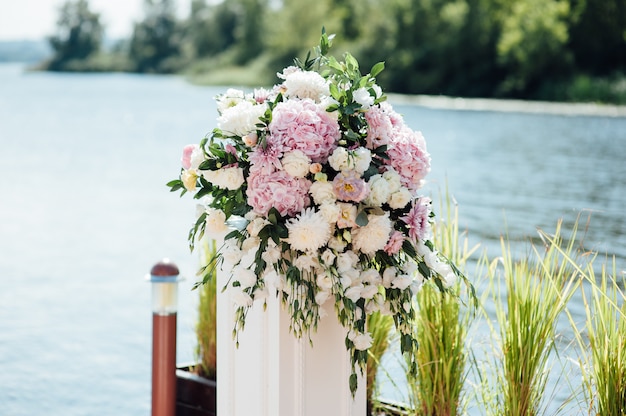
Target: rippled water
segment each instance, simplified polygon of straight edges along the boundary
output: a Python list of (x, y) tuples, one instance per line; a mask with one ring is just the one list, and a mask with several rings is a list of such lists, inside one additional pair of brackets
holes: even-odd
[[(148, 415), (150, 404), (151, 321), (149, 284), (143, 280), (153, 263), (166, 256), (174, 259), (187, 279), (182, 285), (180, 293), (178, 360), (183, 363), (193, 359), (196, 294), (190, 291), (197, 258), (188, 253), (185, 237), (195, 210), (192, 200), (170, 194), (164, 184), (178, 173), (180, 148), (213, 130), (216, 112), (212, 97), (224, 89), (194, 87), (175, 77), (119, 75), (83, 75), (24, 73), (18, 65), (1, 65), (0, 70), (0, 368), (0, 415), (62, 414), (67, 415)], [(396, 105), (411, 126), (424, 132), (434, 162), (426, 191), (437, 195), (446, 185), (459, 204), (461, 228), (468, 231), (471, 239), (495, 250), (500, 235), (506, 230), (512, 239), (535, 235), (536, 226), (551, 231), (560, 217), (570, 226), (581, 211), (592, 213), (586, 245), (617, 256), (621, 269), (626, 262), (626, 118), (580, 117), (475, 111), (438, 110), (415, 106)]]

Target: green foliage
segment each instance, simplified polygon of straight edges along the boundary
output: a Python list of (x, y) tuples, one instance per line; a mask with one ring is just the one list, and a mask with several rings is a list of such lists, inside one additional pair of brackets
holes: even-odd
[[(511, 97), (554, 100), (577, 100), (579, 95), (588, 99), (620, 103), (625, 94), (605, 93), (593, 94), (594, 86), (581, 95), (581, 84), (585, 79), (608, 83), (611, 91), (620, 88), (611, 83), (612, 74), (626, 72), (626, 2), (619, 0), (390, 0), (382, 2), (377, 0), (285, 0), (277, 2), (266, 0), (191, 0), (191, 12), (185, 20), (178, 21), (173, 8), (175, 0), (145, 0), (145, 16), (136, 25), (126, 53), (127, 61), (116, 58), (107, 64), (105, 58), (91, 59), (92, 52), (97, 51), (102, 30), (96, 14), (82, 14), (81, 21), (86, 23), (68, 37), (70, 18), (59, 19), (61, 30), (51, 40), (58, 56), (51, 65), (51, 69), (95, 70), (126, 69), (142, 72), (187, 72), (195, 82), (234, 85), (268, 86), (276, 82), (272, 68), (288, 66), (293, 56), (302, 56), (317, 39), (320, 27), (325, 27), (336, 36), (336, 49), (340, 54), (349, 49), (366, 69), (384, 60), (388, 66), (377, 81), (387, 91), (416, 94), (440, 94), (471, 97)], [(74, 13), (73, 9), (86, 6), (87, 0), (66, 3), (62, 16)], [(68, 60), (81, 61), (65, 65)]]
[(48, 38), (50, 45), (54, 51), (54, 55), (48, 64), (46, 69), (53, 70), (67, 70), (70, 65), (74, 62), (88, 59), (100, 49), (103, 33), (103, 27), (101, 23), (99, 14), (90, 11), (88, 0), (78, 0), (76, 1), (67, 1), (61, 6), (57, 23), (56, 34)]

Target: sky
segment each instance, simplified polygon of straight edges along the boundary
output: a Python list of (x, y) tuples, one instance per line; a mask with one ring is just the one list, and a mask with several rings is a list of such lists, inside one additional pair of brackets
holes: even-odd
[[(0, 0), (0, 41), (7, 40), (31, 40), (42, 39), (54, 33), (59, 8), (67, 0)], [(142, 8), (143, 0), (90, 0), (89, 4), (92, 11), (100, 13), (101, 21), (105, 27), (106, 36), (112, 38), (128, 37), (131, 33), (133, 22), (140, 20), (143, 14)], [(179, 13), (183, 14), (183, 9), (189, 2), (185, 0), (179, 0)]]

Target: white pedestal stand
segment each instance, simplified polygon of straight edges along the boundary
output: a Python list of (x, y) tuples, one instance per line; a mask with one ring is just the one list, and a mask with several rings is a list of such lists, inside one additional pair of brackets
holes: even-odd
[(338, 321), (332, 304), (328, 301), (324, 306), (328, 315), (320, 321), (317, 332), (312, 335), (313, 348), (307, 338), (297, 339), (289, 332), (289, 315), (282, 308), (278, 300), (271, 294), (265, 312), (262, 303), (255, 302), (247, 317), (245, 329), (239, 334), (239, 348), (231, 336), (234, 326), (234, 307), (227, 293), (220, 292), (229, 278), (229, 270), (218, 271), (217, 328), (217, 415), (222, 416), (366, 416), (366, 379), (359, 374), (358, 389), (353, 400), (349, 387), (349, 377), (351, 369), (350, 358), (345, 346), (345, 331)]

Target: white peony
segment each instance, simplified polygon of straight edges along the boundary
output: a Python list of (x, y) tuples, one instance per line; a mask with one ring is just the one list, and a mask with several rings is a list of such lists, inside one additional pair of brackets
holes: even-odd
[(287, 240), (293, 249), (301, 251), (315, 251), (324, 246), (328, 241), (331, 235), (331, 229), (330, 225), (323, 217), (320, 213), (315, 211), (311, 208), (307, 208), (295, 218), (288, 221), (286, 225), (289, 233)]
[(392, 230), (392, 225), (387, 211), (384, 215), (368, 215), (368, 224), (353, 231), (352, 236), (353, 240), (352, 242), (355, 249), (367, 255), (374, 255), (378, 250), (382, 250), (385, 246)]
[(311, 163), (311, 159), (300, 150), (294, 150), (284, 154), (283, 158), (280, 160), (284, 170), (292, 176), (301, 178), (306, 176), (309, 172), (309, 167)]

